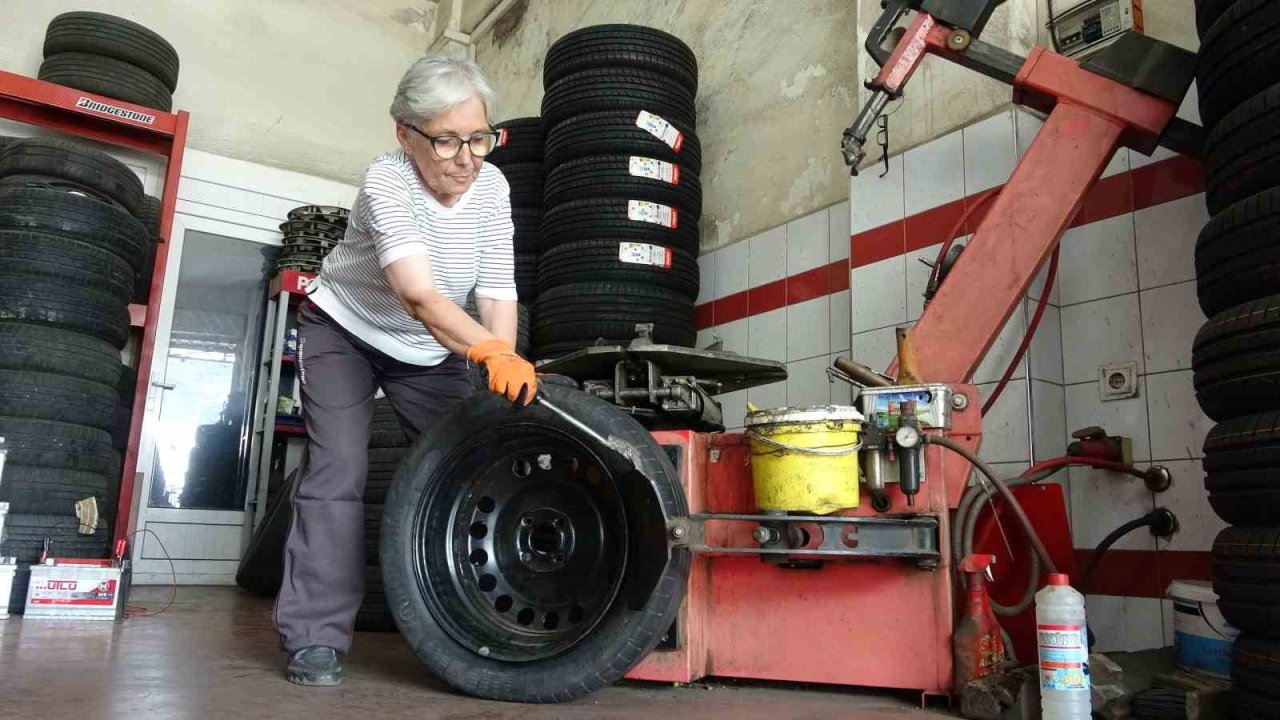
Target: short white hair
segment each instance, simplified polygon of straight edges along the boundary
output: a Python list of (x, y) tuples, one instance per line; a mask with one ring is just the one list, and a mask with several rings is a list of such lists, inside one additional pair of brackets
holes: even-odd
[(471, 61), (439, 56), (425, 56), (414, 62), (402, 77), (390, 108), (391, 117), (398, 123), (406, 123), (418, 120), (428, 120), (473, 97), (479, 97), (485, 106), (486, 117), (492, 118), (495, 110), (496, 95), (480, 67)]

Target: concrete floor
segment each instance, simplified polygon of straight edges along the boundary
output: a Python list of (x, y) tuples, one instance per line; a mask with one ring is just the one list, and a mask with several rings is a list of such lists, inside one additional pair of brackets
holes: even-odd
[[(291, 686), (282, 677), (283, 658), (270, 619), (271, 602), (247, 597), (235, 588), (181, 588), (173, 606), (161, 615), (112, 623), (0, 620), (0, 716), (83, 719), (286, 718), (446, 718), (450, 720), (499, 720), (503, 719), (697, 717), (701, 719), (764, 720), (837, 717), (861, 720), (905, 720), (955, 716), (914, 708), (910, 696), (784, 686), (712, 683), (706, 686), (682, 687), (624, 682), (577, 702), (554, 706), (524, 706), (476, 700), (456, 695), (422, 669), (398, 634), (360, 634), (345, 664), (346, 682), (337, 689), (308, 689)], [(132, 603), (157, 609), (169, 598), (167, 588), (135, 588)]]

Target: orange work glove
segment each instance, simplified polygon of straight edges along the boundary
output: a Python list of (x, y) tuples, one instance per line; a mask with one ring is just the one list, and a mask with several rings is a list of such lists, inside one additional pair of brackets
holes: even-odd
[(484, 363), (488, 373), (490, 390), (505, 397), (513, 403), (528, 405), (533, 401), (537, 391), (537, 381), (535, 369), (531, 363), (518, 355), (508, 344), (497, 338), (477, 342), (467, 350), (466, 357), (471, 363)]

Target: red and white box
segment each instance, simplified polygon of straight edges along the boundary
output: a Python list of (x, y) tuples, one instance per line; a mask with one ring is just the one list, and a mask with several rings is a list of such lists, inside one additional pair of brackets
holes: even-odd
[(111, 560), (52, 559), (41, 565), (32, 565), (24, 615), (26, 619), (120, 620), (124, 616), (131, 573), (127, 563), (124, 567), (114, 566)]

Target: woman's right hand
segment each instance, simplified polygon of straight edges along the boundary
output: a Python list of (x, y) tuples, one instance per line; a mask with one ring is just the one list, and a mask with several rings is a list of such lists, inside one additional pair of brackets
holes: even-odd
[(484, 364), (488, 373), (490, 391), (504, 396), (512, 402), (521, 405), (528, 405), (533, 402), (537, 392), (537, 377), (533, 364), (519, 356), (509, 344), (497, 338), (479, 341), (467, 350), (466, 357), (471, 362)]

